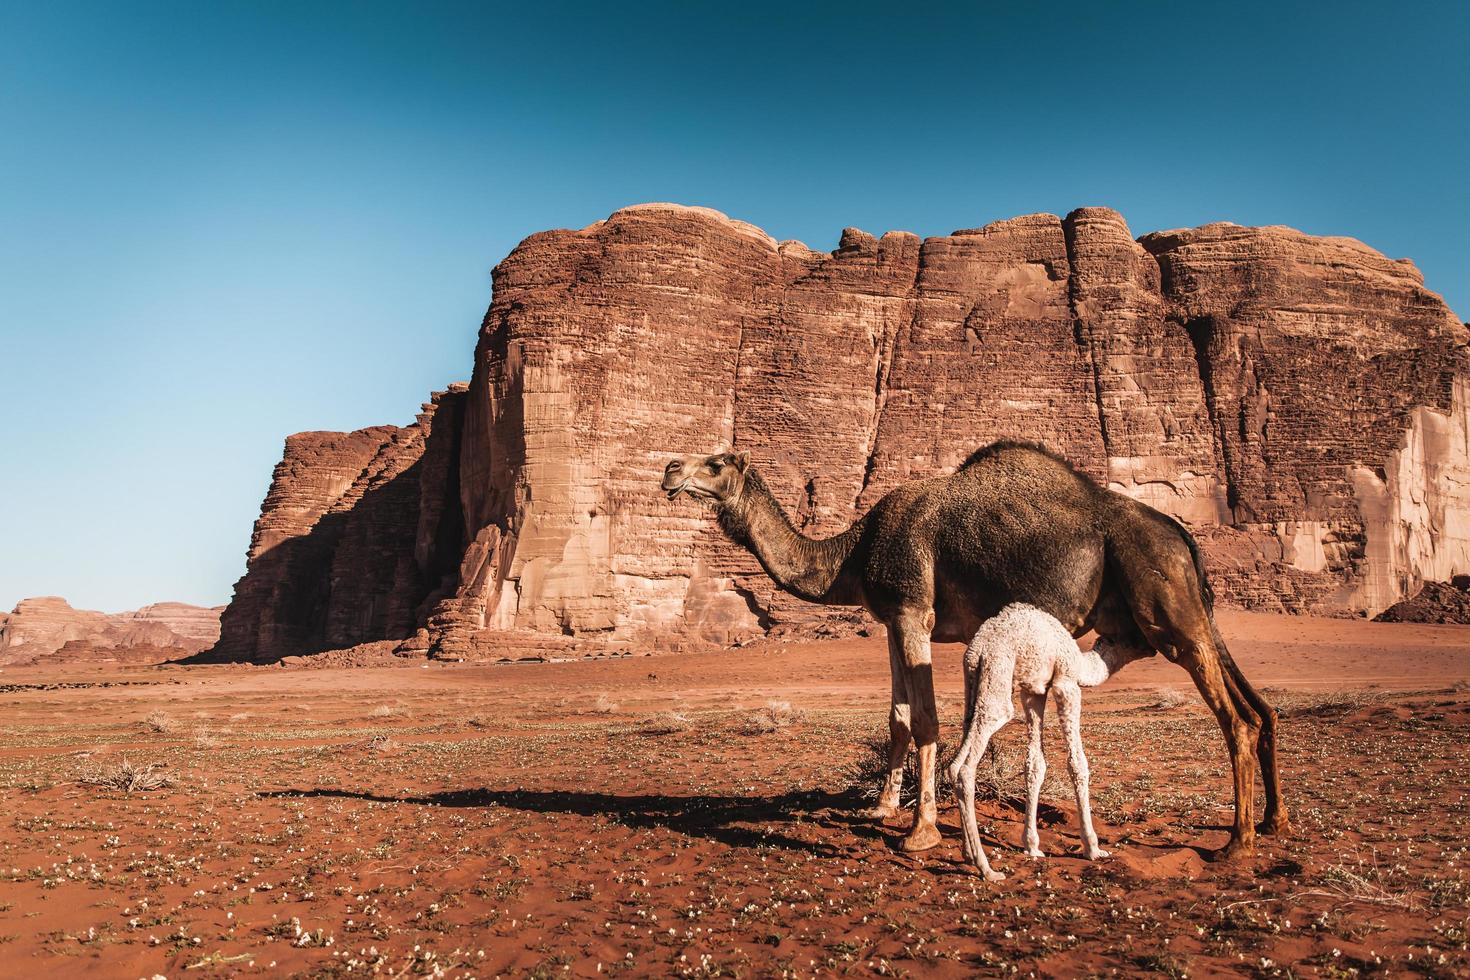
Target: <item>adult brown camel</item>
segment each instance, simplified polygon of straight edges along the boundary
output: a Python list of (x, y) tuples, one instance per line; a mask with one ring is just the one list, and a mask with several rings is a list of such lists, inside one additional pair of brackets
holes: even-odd
[[(872, 817), (885, 818), (896, 814), (909, 740), (916, 742), (921, 785), (913, 825), (902, 844), (904, 851), (921, 851), (939, 843), (934, 776), (938, 726), (931, 666), (930, 640), (968, 642), (984, 621), (1012, 602), (1025, 602), (1057, 617), (1076, 637), (1091, 629), (1116, 644), (1161, 653), (1187, 670), (1219, 723), (1228, 744), (1234, 777), (1235, 819), (1224, 857), (1250, 852), (1256, 833), (1286, 833), (1290, 823), (1280, 797), (1276, 749), (1276, 714), (1233, 663), (1212, 618), (1212, 596), (1195, 541), (1175, 520), (1124, 495), (1102, 488), (1063, 459), (1040, 446), (1003, 440), (976, 451), (952, 474), (906, 483), (889, 492), (847, 530), (825, 540), (810, 539), (797, 532), (744, 452), (681, 456), (668, 463), (661, 485), (672, 499), (682, 492), (711, 504), (726, 535), (753, 552), (777, 586), (814, 603), (864, 606), (887, 627), (892, 683), (889, 773)], [(1260, 827), (1253, 826), (1255, 761), (1258, 756), (1267, 799)]]

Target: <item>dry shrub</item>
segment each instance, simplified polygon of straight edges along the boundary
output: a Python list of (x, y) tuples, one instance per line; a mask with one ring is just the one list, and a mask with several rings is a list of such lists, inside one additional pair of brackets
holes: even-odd
[(472, 728), (484, 730), (495, 727), (495, 720), (489, 716), (481, 715), (473, 715), (465, 719), (465, 724)]
[[(977, 767), (976, 800), (1024, 801), (1026, 797), (1025, 768), (1028, 750), (1024, 740), (1000, 742), (993, 738), (988, 749)], [(1040, 790), (1040, 799), (1055, 802), (1072, 800), (1074, 796), (1064, 759), (1058, 759), (1056, 751), (1047, 752), (1047, 766)], [(943, 788), (952, 789), (948, 781), (947, 768), (952, 759), (946, 758), (940, 777)]]
[(137, 767), (125, 757), (117, 764), (85, 773), (79, 780), (80, 784), (118, 790), (127, 793), (156, 790), (173, 785), (174, 781), (172, 775), (158, 766), (151, 764), (145, 767)]
[(770, 700), (763, 706), (745, 717), (742, 722), (741, 729), (742, 734), (749, 735), (768, 734), (788, 727), (803, 720), (803, 715), (786, 701)]
[(377, 734), (352, 745), (371, 752), (384, 753), (390, 753), (397, 749), (398, 743), (389, 736), (384, 734)]
[(1326, 867), (1322, 877), (1323, 890), (1306, 893), (1324, 895), (1346, 901), (1411, 909), (1416, 906), (1406, 891), (1391, 885), (1375, 861), (1366, 862), (1360, 859), (1350, 866), (1345, 863), (1332, 864)]
[(232, 722), (239, 722), (247, 720), (250, 716), (249, 713), (241, 712), (230, 715), (229, 720)]
[(142, 723), (148, 731), (161, 734), (170, 734), (178, 730), (178, 722), (171, 716), (164, 712), (155, 710), (145, 717)]
[[(876, 800), (880, 794), (888, 776), (889, 736), (885, 730), (862, 740), (858, 757), (842, 770), (852, 788), (859, 791), (864, 797)], [(916, 801), (918, 793), (918, 770), (917, 753), (912, 746), (905, 758), (900, 805), (908, 805)], [(952, 789), (947, 772), (954, 753), (948, 743), (941, 739), (936, 748), (936, 792), (942, 796)], [(986, 764), (982, 761), (977, 782), (977, 798), (988, 798)]]
[(605, 715), (615, 713), (619, 708), (618, 704), (610, 700), (605, 692), (599, 694), (589, 709), (590, 713)]
[[(1027, 752), (1024, 742), (1004, 741), (994, 737), (976, 769), (976, 801), (1024, 801), (1026, 793), (1024, 772)], [(878, 797), (887, 778), (889, 741), (886, 731), (874, 734), (862, 742), (858, 758), (843, 770), (850, 786), (872, 800)], [(1071, 785), (1066, 776), (1066, 763), (1049, 758), (1040, 798), (1050, 801), (1067, 801), (1073, 798)], [(959, 748), (941, 739), (936, 746), (936, 792), (942, 800), (954, 792), (954, 786), (947, 773)], [(905, 758), (900, 805), (909, 805), (917, 800), (919, 778), (917, 754), (912, 745)]]
[(690, 730), (693, 726), (692, 720), (684, 714), (671, 710), (665, 710), (646, 720), (643, 724), (641, 730), (644, 734), (653, 735), (664, 735), (682, 732)]
[(1184, 692), (1177, 688), (1164, 688), (1157, 692), (1153, 698), (1142, 705), (1144, 710), (1154, 710), (1161, 711), (1177, 709), (1189, 703), (1190, 699)]
[(1282, 717), (1329, 717), (1351, 713), (1381, 703), (1384, 699), (1383, 692), (1364, 690), (1340, 689), (1320, 692), (1299, 692), (1273, 691), (1274, 697), (1267, 697)]
[(220, 739), (210, 732), (201, 730), (195, 733), (194, 738), (194, 744), (197, 748), (206, 750), (218, 748), (222, 743)]
[(373, 718), (388, 718), (401, 716), (405, 714), (405, 710), (402, 706), (392, 705), (378, 705), (368, 715)]

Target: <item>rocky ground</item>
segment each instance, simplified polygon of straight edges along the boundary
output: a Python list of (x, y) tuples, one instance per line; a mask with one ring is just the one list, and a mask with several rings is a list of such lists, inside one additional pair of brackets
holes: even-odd
[[(0, 974), (134, 976), (389, 973), (468, 975), (724, 974), (1036, 975), (1463, 975), (1470, 970), (1470, 878), (1466, 878), (1470, 711), (1470, 633), (1461, 628), (1223, 614), (1222, 626), (1242, 667), (1284, 707), (1283, 764), (1297, 835), (1265, 840), (1253, 860), (1221, 866), (1205, 859), (1226, 837), (1229, 791), (1222, 741), (1181, 671), (1160, 660), (1134, 664), (1085, 703), (1098, 829), (1113, 858), (1094, 864), (1081, 859), (1058, 745), (1043, 826), (1044, 863), (1020, 855), (1019, 727), (1011, 727), (980, 818), (993, 861), (1011, 878), (990, 886), (962, 865), (954, 809), (946, 801), (944, 845), (918, 857), (896, 851), (902, 824), (872, 825), (851, 816), (868, 791), (887, 694), (886, 652), (881, 638), (594, 662), (324, 670), (94, 666), (0, 670)], [(959, 647), (942, 647), (935, 658), (948, 739), (961, 716)]]

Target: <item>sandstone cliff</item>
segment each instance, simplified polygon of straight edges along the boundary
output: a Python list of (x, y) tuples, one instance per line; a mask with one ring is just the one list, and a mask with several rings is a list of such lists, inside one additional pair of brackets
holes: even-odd
[(66, 663), (95, 660), (125, 660), (131, 662), (154, 662), (183, 657), (211, 647), (220, 637), (219, 621), (224, 607), (207, 608), (172, 602), (149, 605), (138, 610), (114, 614), (72, 608), (66, 600), (59, 597), (40, 597), (22, 600), (9, 615), (0, 615), (0, 665), (40, 662)]
[(469, 384), (437, 396), (413, 426), (292, 436), (268, 494), (216, 657), (260, 660), (375, 641), (400, 640), (402, 652), (472, 655), (496, 648), (737, 640), (767, 632), (851, 629), (855, 613), (807, 606), (775, 591), (749, 556), (725, 542), (707, 515), (687, 500), (668, 501), (653, 488), (669, 453), (747, 448), (800, 527), (813, 536), (833, 534), (899, 482), (948, 470), (976, 446), (1003, 436), (1042, 439), (1108, 485), (1176, 515), (1199, 534), (1223, 600), (1275, 610), (1376, 613), (1427, 580), (1470, 571), (1470, 425), (1467, 421), (1467, 331), (1413, 267), (1347, 239), (1225, 224), (1133, 237), (1119, 214), (1100, 208), (1018, 218), (934, 239), (846, 230), (836, 251), (819, 253), (706, 209), (645, 204), (584, 229), (532, 235), (498, 266)]

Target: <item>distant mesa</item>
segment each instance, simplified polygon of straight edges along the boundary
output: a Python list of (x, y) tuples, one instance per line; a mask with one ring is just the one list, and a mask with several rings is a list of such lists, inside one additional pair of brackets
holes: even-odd
[(218, 644), (200, 659), (261, 662), (372, 643), (411, 657), (535, 656), (740, 642), (765, 635), (842, 635), (864, 627), (862, 613), (806, 605), (776, 591), (748, 553), (727, 543), (702, 509), (656, 491), (668, 455), (736, 446), (749, 452), (799, 527), (815, 537), (835, 534), (897, 483), (947, 471), (978, 446), (1005, 436), (1044, 440), (1105, 484), (1177, 516), (1199, 536), (1221, 601), (1261, 610), (1373, 616), (1429, 582), (1470, 573), (1470, 333), (1414, 268), (1353, 240), (1223, 223), (1134, 237), (1119, 213), (1103, 208), (1024, 216), (936, 238), (846, 230), (833, 253), (817, 252), (703, 208), (649, 205), (624, 209), (587, 228), (533, 234), (497, 266), (469, 381), (435, 394), (412, 425), (292, 435), (276, 468)]
[(112, 614), (75, 609), (61, 597), (40, 597), (22, 600), (10, 614), (0, 614), (0, 666), (60, 664), (91, 662), (158, 663), (188, 656), (213, 646), (218, 641), (220, 616), (225, 607), (208, 608), (173, 602), (152, 604), (134, 611)]

